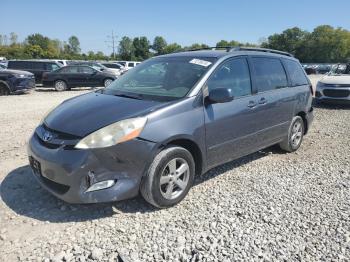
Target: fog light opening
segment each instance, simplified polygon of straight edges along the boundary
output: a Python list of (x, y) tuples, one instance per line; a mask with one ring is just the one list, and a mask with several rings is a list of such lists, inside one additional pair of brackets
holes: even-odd
[(106, 181), (102, 181), (95, 183), (91, 186), (85, 191), (86, 193), (89, 192), (105, 189), (112, 187), (114, 184), (115, 186), (116, 181), (114, 180), (104, 180)]

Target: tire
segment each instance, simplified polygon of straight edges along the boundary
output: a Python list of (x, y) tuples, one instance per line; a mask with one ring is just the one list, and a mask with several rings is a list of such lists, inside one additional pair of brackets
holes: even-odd
[(10, 91), (6, 85), (4, 84), (0, 84), (0, 96), (6, 96), (10, 95)]
[(106, 79), (105, 79), (103, 83), (104, 85), (104, 87), (106, 87), (110, 85), (114, 80), (109, 78), (108, 78)]
[(187, 194), (193, 183), (195, 174), (195, 163), (191, 153), (182, 147), (174, 146), (169, 146), (160, 152), (154, 159), (146, 175), (141, 182), (140, 190), (144, 199), (152, 205), (159, 208), (165, 208), (173, 206), (177, 204), (183, 200)]
[(303, 119), (299, 116), (295, 116), (292, 121), (290, 126), (288, 130), (288, 135), (285, 140), (280, 143), (279, 145), (281, 149), (287, 152), (293, 152), (297, 150), (300, 146), (302, 142), (305, 131), (305, 128)]
[(54, 84), (54, 87), (56, 91), (61, 92), (67, 90), (67, 85), (65, 81), (61, 80), (56, 80)]

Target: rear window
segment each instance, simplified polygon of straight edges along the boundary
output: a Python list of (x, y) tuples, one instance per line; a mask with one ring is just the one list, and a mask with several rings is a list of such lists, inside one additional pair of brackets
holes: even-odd
[(280, 88), (287, 87), (287, 79), (285, 71), (280, 60), (273, 58), (257, 57), (253, 57), (252, 60), (255, 73), (256, 82), (258, 87), (258, 92), (263, 92)]
[(305, 75), (304, 71), (300, 65), (300, 64), (295, 61), (285, 59), (284, 61), (286, 68), (287, 71), (291, 79), (291, 82), (292, 86), (308, 85), (308, 81)]

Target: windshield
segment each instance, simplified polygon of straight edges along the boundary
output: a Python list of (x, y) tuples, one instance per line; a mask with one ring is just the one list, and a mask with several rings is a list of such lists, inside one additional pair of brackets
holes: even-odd
[(340, 64), (333, 66), (334, 67), (330, 70), (329, 74), (332, 75), (349, 75), (350, 73), (350, 64)]
[(130, 70), (124, 75), (112, 83), (109, 87), (105, 89), (104, 93), (115, 95), (129, 95), (136, 96), (140, 99), (163, 100), (174, 100), (184, 97), (193, 87), (213, 64), (216, 58), (174, 57), (164, 57), (151, 59)]

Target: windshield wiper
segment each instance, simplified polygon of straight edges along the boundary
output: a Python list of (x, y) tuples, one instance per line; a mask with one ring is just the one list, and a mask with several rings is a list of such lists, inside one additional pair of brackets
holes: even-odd
[(114, 94), (114, 96), (116, 96), (128, 98), (140, 100), (143, 100), (141, 95), (136, 95), (122, 94)]

